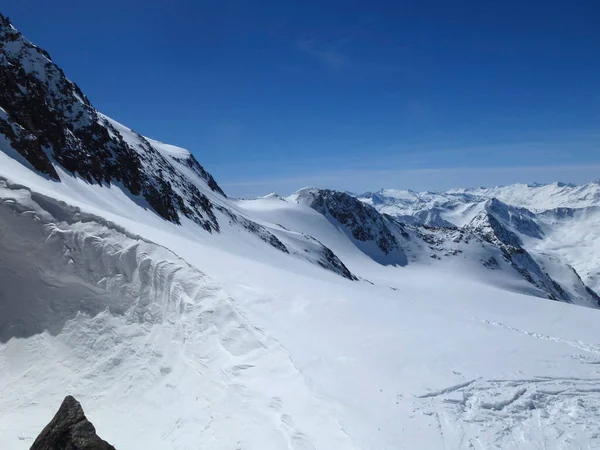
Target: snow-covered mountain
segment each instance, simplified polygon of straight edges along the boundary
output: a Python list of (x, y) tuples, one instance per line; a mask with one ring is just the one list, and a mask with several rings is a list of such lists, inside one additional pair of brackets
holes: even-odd
[(600, 399), (596, 388), (598, 362), (596, 285), (599, 265), (581, 246), (600, 243), (593, 226), (599, 217), (595, 186), (515, 187), (419, 194), (408, 191), (382, 191), (357, 198), (345, 192), (307, 187), (286, 198), (274, 194), (251, 200), (229, 198), (189, 151), (143, 136), (99, 112), (44, 51), (27, 40), (0, 15), (0, 409), (0, 443), (9, 450), (27, 450), (67, 394), (80, 400), (99, 434), (118, 449), (261, 449), (510, 448), (599, 448), (596, 430)]
[(487, 200), (495, 198), (507, 204), (528, 209), (535, 213), (560, 208), (580, 209), (590, 207), (597, 207), (600, 203), (600, 180), (582, 185), (575, 185), (558, 182), (550, 184), (518, 184), (488, 188), (466, 189), (454, 189), (444, 192), (417, 192), (409, 190), (385, 189), (375, 192), (369, 192), (356, 196), (362, 201), (372, 205), (380, 211), (409, 222), (434, 226), (464, 225), (481, 210), (481, 204)]
[[(214, 179), (188, 151), (143, 136), (97, 111), (81, 91), (49, 58), (48, 54), (29, 42), (5, 20), (0, 39), (3, 43), (3, 80), (6, 87), (2, 92), (0, 118), (7, 153), (52, 180), (60, 181), (67, 176), (80, 178), (91, 184), (122, 186), (130, 197), (142, 207), (151, 207), (160, 217), (179, 225), (185, 217), (212, 233), (221, 233), (224, 226), (248, 232), (281, 251), (312, 262), (350, 279), (356, 278), (333, 251), (310, 234), (297, 227), (284, 229), (266, 221), (259, 223), (239, 209), (225, 194)], [(418, 258), (412, 244), (404, 241), (409, 238), (401, 223), (379, 213), (376, 209), (363, 207), (362, 203), (345, 193), (322, 190), (305, 190), (297, 195), (297, 201), (308, 205), (335, 223), (339, 222), (358, 248), (378, 263), (403, 266), (408, 263), (407, 254), (412, 247), (413, 259)], [(573, 301), (569, 296), (557, 295), (552, 282), (534, 284), (551, 298)], [(425, 221), (427, 225), (446, 225), (441, 219)], [(593, 303), (586, 293), (580, 302)], [(520, 271), (528, 281), (533, 278)], [(414, 233), (413, 242), (421, 239)]]
[(487, 216), (493, 216), (492, 221), (499, 220), (502, 226), (514, 234), (520, 247), (541, 258), (549, 258), (569, 266), (569, 273), (574, 272), (575, 279), (581, 279), (596, 295), (600, 290), (600, 264), (595, 256), (600, 238), (597, 212), (600, 207), (600, 180), (582, 185), (560, 183), (524, 185), (520, 184), (490, 188), (468, 189), (456, 189), (445, 192), (428, 192), (418, 193), (407, 190), (382, 190), (376, 193), (366, 193), (356, 197), (380, 211), (406, 223), (439, 227), (463, 227), (473, 230), (478, 228), (478, 222), (487, 220)]
[(0, 137), (3, 151), (9, 156), (55, 181), (63, 181), (66, 176), (79, 178), (91, 184), (120, 186), (140, 207), (149, 207), (161, 217), (178, 225), (185, 218), (193, 221), (209, 232), (220, 232), (224, 224), (244, 229), (283, 252), (295, 254), (348, 277), (353, 277), (331, 251), (316, 241), (282, 230), (271, 230), (237, 214), (214, 179), (187, 150), (146, 138), (97, 111), (77, 86), (66, 78), (62, 70), (51, 61), (48, 53), (28, 41), (4, 18), (0, 18), (0, 82), (3, 88), (0, 94)]
[(506, 260), (530, 282), (544, 291), (553, 299), (582, 304), (586, 306), (600, 306), (600, 297), (585, 284), (574, 269), (554, 258), (541, 254), (534, 253), (533, 257), (524, 247), (523, 240), (528, 238), (543, 239), (543, 232), (534, 220), (535, 216), (528, 210), (507, 205), (494, 198), (485, 202), (484, 209), (464, 228), (482, 237), (487, 241), (493, 243), (501, 249)]

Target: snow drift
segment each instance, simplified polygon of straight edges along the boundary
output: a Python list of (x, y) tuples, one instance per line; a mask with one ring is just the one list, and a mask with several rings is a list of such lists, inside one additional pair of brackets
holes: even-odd
[[(2, 299), (0, 306), (0, 367), (4, 387), (12, 390), (2, 395), (3, 424), (0, 435), (4, 448), (28, 448), (55, 400), (65, 388), (94, 406), (94, 420), (99, 429), (118, 448), (190, 448), (202, 443), (220, 448), (288, 448), (353, 448), (326, 402), (315, 397), (283, 348), (242, 314), (231, 297), (204, 275), (168, 250), (125, 231), (119, 227), (48, 198), (33, 195), (26, 189), (10, 189), (5, 183), (0, 204), (0, 228), (3, 232), (0, 248)], [(123, 433), (122, 428), (135, 410), (135, 426)], [(168, 419), (155, 420), (157, 407)], [(270, 380), (269, 390), (262, 388), (264, 376)], [(314, 412), (312, 416), (303, 415), (305, 408)]]

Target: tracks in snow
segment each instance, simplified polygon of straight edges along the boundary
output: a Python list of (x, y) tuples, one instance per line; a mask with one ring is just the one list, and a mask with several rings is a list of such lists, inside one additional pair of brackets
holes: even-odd
[[(77, 211), (57, 202), (50, 205), (37, 203), (27, 190), (20, 190), (8, 200), (0, 197), (0, 227), (5, 233), (0, 244), (0, 267), (16, 267), (21, 278), (15, 279), (10, 272), (2, 272), (0, 332), (0, 410), (9, 412), (3, 417), (12, 427), (0, 427), (0, 440), (8, 450), (26, 449), (44, 421), (35, 418), (43, 404), (52, 409), (66, 393), (73, 393), (85, 403), (96, 424), (117, 448), (182, 449), (186, 448), (308, 450), (319, 448), (351, 449), (355, 448), (337, 421), (334, 406), (315, 396), (283, 347), (265, 331), (253, 325), (232, 297), (207, 277), (168, 250), (89, 218), (78, 220)], [(127, 433), (121, 430), (124, 422), (129, 424)]]
[[(587, 442), (589, 449), (600, 448), (600, 435), (596, 418), (600, 412), (600, 377), (535, 376), (521, 379), (490, 379), (478, 378), (426, 393), (416, 395), (413, 400), (413, 407), (416, 412), (432, 417), (437, 426), (445, 449), (478, 449), (542, 449), (565, 450), (574, 448), (575, 442)], [(571, 357), (585, 364), (600, 364), (600, 346), (575, 340), (569, 340), (534, 332), (523, 330), (495, 321), (481, 320), (484, 324), (540, 339), (567, 345), (587, 354), (576, 354)]]
[(600, 448), (600, 436), (596, 418), (600, 408), (600, 378), (586, 379), (566, 377), (539, 377), (528, 379), (485, 380), (481, 379), (417, 397), (413, 405), (419, 412), (436, 417), (446, 449), (508, 449), (537, 448), (566, 450), (574, 448), (574, 442), (589, 442), (589, 448)]
[(523, 334), (542, 340), (547, 340), (568, 345), (577, 349), (591, 353), (600, 354), (600, 345), (595, 344), (591, 344), (576, 340), (570, 340), (547, 335), (539, 333), (519, 329), (499, 322), (486, 320), (481, 320), (481, 322), (490, 325)]

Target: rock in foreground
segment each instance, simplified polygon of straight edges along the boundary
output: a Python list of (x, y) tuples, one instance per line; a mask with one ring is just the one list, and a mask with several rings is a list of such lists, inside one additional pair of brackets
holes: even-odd
[(36, 439), (30, 450), (115, 450), (115, 448), (111, 445), (97, 436), (95, 428), (85, 415), (81, 405), (73, 396), (67, 396), (64, 400), (55, 416)]

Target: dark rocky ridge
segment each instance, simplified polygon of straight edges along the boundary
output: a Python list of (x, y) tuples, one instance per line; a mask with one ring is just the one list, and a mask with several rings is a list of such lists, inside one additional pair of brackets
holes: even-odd
[(116, 450), (113, 446), (99, 437), (96, 433), (95, 428), (85, 415), (81, 405), (73, 396), (67, 396), (64, 400), (55, 416), (35, 440), (30, 450)]
[(355, 239), (363, 242), (374, 241), (379, 249), (386, 255), (395, 250), (401, 250), (398, 241), (388, 228), (385, 217), (372, 207), (361, 202), (354, 197), (346, 193), (327, 189), (320, 189), (312, 196), (310, 206), (314, 209), (327, 217), (330, 216), (346, 227)]
[[(562, 286), (549, 276), (523, 246), (522, 239), (512, 230), (516, 230), (523, 235), (539, 238), (543, 235), (541, 228), (532, 220), (532, 213), (526, 209), (513, 207), (507, 205), (497, 199), (493, 198), (487, 202), (483, 211), (475, 217), (465, 228), (467, 230), (478, 235), (501, 250), (505, 260), (529, 282), (545, 292), (551, 300), (574, 302), (569, 293), (564, 290)], [(571, 269), (584, 287), (588, 295), (600, 306), (600, 297), (593, 291), (585, 285), (575, 270), (571, 266)]]
[[(216, 215), (220, 213), (226, 224), (243, 227), (247, 231), (283, 253), (305, 256), (297, 252), (291, 252), (283, 241), (266, 227), (236, 213), (229, 209), (226, 195), (211, 175), (187, 152), (166, 153), (157, 143), (99, 113), (76, 84), (69, 80), (58, 66), (52, 62), (49, 54), (29, 41), (12, 26), (8, 19), (0, 14), (0, 143), (6, 140), (10, 147), (0, 149), (36, 171), (55, 181), (60, 182), (60, 169), (84, 179), (89, 183), (102, 185), (117, 184), (130, 193), (130, 197), (142, 207), (149, 207), (166, 220), (180, 225), (183, 216), (191, 219), (209, 232), (220, 232), (222, 225)], [(331, 250), (319, 243), (318, 256), (310, 261), (350, 279), (356, 279)]]
[[(0, 16), (0, 133), (7, 137), (12, 147), (38, 171), (57, 181), (60, 177), (53, 164), (58, 164), (67, 171), (81, 177), (90, 183), (102, 184), (121, 183), (134, 196), (141, 196), (161, 217), (178, 224), (182, 213), (209, 231), (218, 231), (219, 227), (210, 201), (195, 185), (177, 174), (172, 164), (141, 136), (139, 148), (132, 148), (106, 118), (98, 113), (77, 85), (66, 78), (64, 72), (52, 62), (48, 53), (28, 41), (14, 28), (6, 17)], [(214, 179), (190, 154), (183, 162), (195, 172), (216, 193), (225, 195)]]
[[(543, 292), (550, 299), (571, 302), (575, 301), (572, 295), (546, 272), (543, 261), (539, 263), (523, 246), (520, 235), (538, 238), (543, 237), (543, 232), (533, 219), (533, 215), (529, 210), (510, 206), (496, 199), (487, 200), (484, 210), (480, 213), (465, 227), (449, 226), (433, 226), (403, 223), (395, 217), (379, 212), (373, 207), (346, 193), (324, 189), (308, 188), (300, 191), (296, 194), (297, 201), (303, 201), (357, 241), (355, 245), (360, 248), (362, 242), (370, 243), (386, 255), (392, 252), (403, 252), (412, 261), (422, 260), (423, 256), (436, 260), (463, 255), (463, 251), (468, 247), (485, 249), (480, 258), (481, 264), (491, 271), (501, 267), (498, 261), (503, 260), (524, 279)], [(586, 286), (573, 268), (569, 266), (582, 289), (587, 293), (582, 296), (592, 304), (600, 305), (600, 298)], [(386, 264), (385, 259), (378, 260), (376, 254), (363, 251), (378, 263)]]

